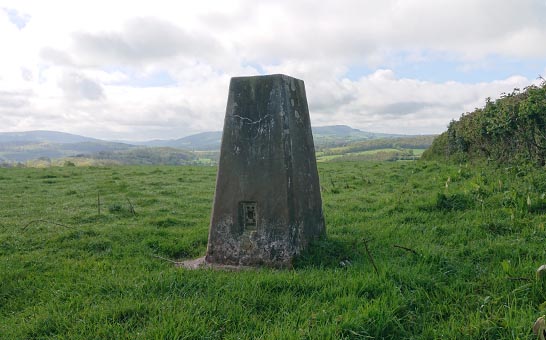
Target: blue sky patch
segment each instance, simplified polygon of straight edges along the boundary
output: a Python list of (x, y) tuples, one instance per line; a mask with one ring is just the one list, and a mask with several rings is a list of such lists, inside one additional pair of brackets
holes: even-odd
[(489, 82), (506, 78), (517, 75), (533, 80), (546, 69), (546, 60), (538, 58), (512, 58), (504, 56), (494, 55), (490, 55), (475, 61), (467, 61), (453, 58), (448, 60), (444, 59), (436, 59), (426, 62), (407, 64), (399, 69), (396, 73), (403, 77), (413, 78), (438, 82), (451, 81), (455, 81), (463, 83), (470, 83)]
[(374, 70), (364, 65), (352, 65), (347, 71), (344, 77), (352, 81), (356, 81), (361, 78), (374, 72)]
[(123, 85), (127, 86), (144, 88), (149, 87), (164, 87), (175, 86), (179, 83), (174, 79), (171, 76), (167, 71), (162, 70), (154, 72), (149, 74), (143, 75), (138, 74), (132, 70), (128, 68), (124, 67), (113, 67), (111, 68), (106, 68), (105, 71), (110, 72), (121, 72), (128, 76), (128, 79), (116, 83), (116, 85)]
[(419, 60), (413, 61), (405, 52), (391, 57), (385, 63), (374, 69), (361, 65), (351, 66), (344, 76), (351, 80), (357, 80), (372, 73), (377, 69), (391, 69), (397, 78), (407, 78), (440, 83), (450, 81), (454, 81), (468, 84), (493, 81), (507, 78), (513, 76), (523, 76), (533, 81), (540, 75), (545, 77), (546, 65), (546, 60), (539, 58), (511, 58), (494, 55), (475, 61), (464, 61), (459, 58), (448, 57), (439, 55), (425, 55)]
[(14, 9), (4, 8), (3, 9), (8, 16), (10, 20), (19, 30), (23, 29), (30, 20), (30, 16), (26, 14), (23, 14)]
[(491, 56), (479, 61), (470, 62), (444, 61), (439, 60), (428, 62), (415, 63), (397, 67), (394, 71), (398, 77), (419, 79), (429, 81), (438, 82), (455, 81), (463, 83), (470, 83), (489, 82), (518, 75), (533, 80), (546, 69), (546, 60), (522, 59), (517, 60), (503, 57)]

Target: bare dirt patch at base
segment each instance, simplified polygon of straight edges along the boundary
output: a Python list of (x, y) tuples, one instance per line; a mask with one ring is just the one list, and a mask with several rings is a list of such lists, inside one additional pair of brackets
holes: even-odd
[(206, 262), (205, 256), (198, 258), (175, 263), (176, 267), (188, 269), (192, 270), (197, 269), (205, 269), (228, 270), (232, 270), (236, 271), (241, 270), (256, 269), (255, 267), (245, 266), (230, 265), (216, 264)]

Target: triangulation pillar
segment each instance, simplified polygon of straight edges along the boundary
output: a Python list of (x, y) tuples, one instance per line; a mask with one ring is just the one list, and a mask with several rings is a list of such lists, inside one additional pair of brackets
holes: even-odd
[(231, 78), (222, 141), (220, 158), (210, 227), (206, 263), (250, 266), (261, 265), (276, 267), (290, 267), (294, 257), (313, 240), (326, 235), (314, 146), (304, 81), (280, 74), (274, 75)]

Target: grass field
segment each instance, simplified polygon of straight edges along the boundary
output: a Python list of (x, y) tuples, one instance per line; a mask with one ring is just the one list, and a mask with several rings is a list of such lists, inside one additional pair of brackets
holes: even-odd
[(384, 149), (379, 149), (360, 151), (356, 152), (342, 153), (339, 151), (331, 151), (331, 149), (326, 152), (322, 151), (317, 152), (316, 155), (317, 162), (344, 161), (389, 161), (401, 159), (418, 159), (424, 151), (426, 149), (405, 149), (383, 148)]
[(293, 270), (259, 269), (235, 272), (181, 269), (158, 257), (179, 260), (201, 256), (205, 253), (216, 171), (215, 167), (172, 167), (164, 166), (17, 168), (0, 170), (0, 339), (265, 339), (534, 339), (530, 329), (535, 319), (546, 312), (546, 284), (535, 279), (535, 270), (546, 261), (546, 172), (521, 168), (498, 169), (411, 161), (406, 162), (366, 162), (322, 163), (319, 167), (328, 237), (297, 259)]
[(334, 159), (349, 155), (355, 156), (356, 155), (374, 155), (378, 153), (379, 152), (388, 152), (390, 153), (399, 152), (400, 150), (389, 148), (385, 149), (371, 150), (369, 150), (351, 153), (347, 153), (343, 154), (344, 153), (336, 154), (325, 154), (322, 152), (317, 153), (317, 161), (319, 162), (323, 162), (330, 161)]

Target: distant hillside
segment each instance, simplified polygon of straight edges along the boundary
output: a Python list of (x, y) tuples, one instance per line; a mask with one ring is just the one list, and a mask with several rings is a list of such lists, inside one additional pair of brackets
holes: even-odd
[(0, 161), (19, 162), (23, 162), (34, 159), (45, 158), (54, 159), (85, 154), (93, 153), (101, 151), (108, 151), (125, 150), (135, 147), (127, 144), (99, 141), (97, 142), (88, 142), (63, 144), (47, 143), (35, 143), (33, 144), (29, 142), (18, 145), (8, 145), (0, 143)]
[(102, 151), (107, 151), (126, 150), (134, 147), (133, 145), (103, 141), (102, 140), (66, 133), (50, 131), (30, 131), (28, 132), (0, 133), (0, 162), (24, 162), (36, 159), (55, 159), (83, 154), (87, 154)]
[[(195, 156), (207, 164), (215, 161), (218, 157), (223, 132), (217, 131), (200, 133), (174, 140), (155, 140), (144, 142), (112, 142), (65, 133), (50, 131), (28, 131), (30, 132), (6, 133), (0, 133), (0, 163), (9, 163), (26, 162), (39, 159), (45, 161), (73, 157), (86, 158), (94, 160), (100, 159), (125, 164), (149, 164), (155, 161), (159, 164), (184, 164), (188, 162), (195, 162)], [(398, 135), (365, 132), (345, 125), (337, 125), (333, 126), (323, 126), (313, 128), (315, 147), (318, 152), (333, 148), (349, 146), (359, 148), (354, 143), (383, 139), (387, 140), (402, 136)], [(387, 142), (381, 142), (386, 145), (392, 145)], [(173, 149), (178, 149), (178, 154)]]
[(315, 146), (317, 150), (323, 149), (323, 148), (339, 146), (352, 142), (360, 140), (368, 140), (382, 138), (394, 138), (404, 136), (402, 135), (388, 134), (367, 132), (352, 128), (345, 125), (336, 125), (332, 126), (312, 127)]
[(222, 133), (221, 131), (216, 131), (212, 132), (205, 132), (192, 135), (178, 139), (172, 140), (154, 140), (146, 142), (140, 143), (147, 146), (166, 147), (170, 147), (191, 150), (200, 150), (202, 151), (219, 150), (220, 148)]
[(358, 134), (362, 132), (363, 131), (358, 130), (346, 125), (333, 125), (331, 126), (324, 126), (312, 127), (313, 134), (315, 135), (319, 134), (326, 135), (331, 135), (348, 136), (354, 134)]
[[(358, 140), (364, 140), (380, 138), (392, 138), (404, 136), (402, 135), (387, 134), (366, 132), (343, 125), (336, 125), (332, 126), (312, 127), (315, 145), (316, 149), (341, 145)], [(220, 131), (204, 132), (173, 140), (155, 140), (144, 142), (139, 142), (140, 145), (169, 147), (180, 148), (190, 150), (208, 151), (220, 149), (222, 134), (221, 130)]]
[(346, 125), (335, 125), (331, 126), (320, 126), (311, 128), (314, 136), (331, 136), (346, 137), (369, 138), (390, 138), (404, 136), (402, 135), (394, 134), (376, 133), (363, 131), (351, 127)]
[(9, 143), (19, 144), (21, 143), (25, 144), (38, 143), (56, 143), (61, 144), (70, 143), (93, 142), (100, 142), (99, 139), (92, 138), (61, 132), (37, 130), (39, 131), (15, 132), (0, 132), (0, 144)]
[(82, 157), (100, 160), (108, 160), (113, 161), (119, 164), (130, 165), (153, 165), (157, 164), (172, 165), (183, 165), (190, 164), (198, 159), (195, 154), (191, 152), (183, 150), (165, 147), (139, 147), (127, 150), (109, 151), (102, 151), (89, 155), (82, 155)]
[(431, 147), (423, 155), (423, 159), (433, 159), (457, 161), (488, 160), (500, 163), (530, 163), (541, 166), (546, 165), (546, 80), (539, 86), (529, 86), (522, 91), (515, 89), (511, 94), (503, 94), (500, 99), (494, 101), (487, 99), (485, 106), (472, 112), (463, 114), (459, 120), (450, 122), (447, 130), (435, 139)]
[(121, 142), (138, 146), (159, 147), (166, 147), (190, 150), (207, 151), (214, 151), (220, 149), (222, 135), (222, 131), (212, 131), (210, 132), (204, 132), (195, 134), (177, 139), (172, 139), (164, 140), (158, 139), (146, 141), (121, 141)]

